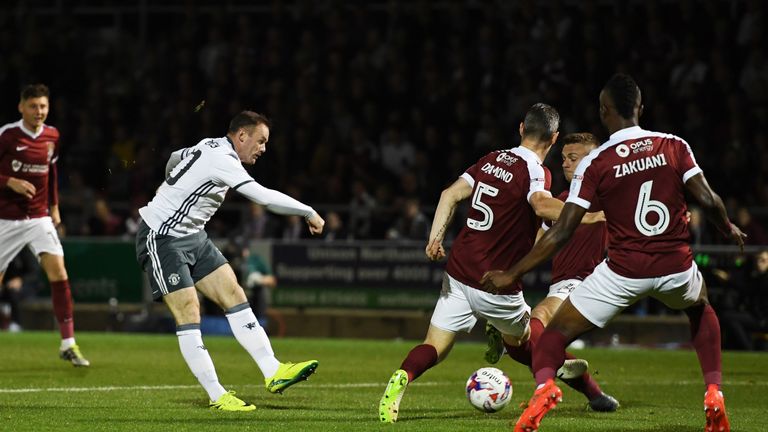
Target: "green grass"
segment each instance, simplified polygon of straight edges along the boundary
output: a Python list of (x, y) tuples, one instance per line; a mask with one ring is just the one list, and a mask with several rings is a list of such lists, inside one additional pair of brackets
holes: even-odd
[[(377, 418), (377, 405), (387, 381), (415, 342), (314, 339), (274, 339), (273, 344), (279, 360), (320, 359), (318, 373), (305, 383), (300, 383), (281, 396), (266, 393), (259, 370), (233, 338), (207, 336), (205, 340), (223, 384), (259, 407), (253, 413), (224, 413), (207, 410), (207, 397), (185, 366), (174, 335), (150, 335), (78, 333), (78, 342), (93, 365), (90, 369), (76, 369), (57, 358), (57, 334), (27, 332), (18, 334), (0, 333), (0, 431), (304, 431), (508, 431), (510, 422), (520, 414), (519, 403), (528, 400), (534, 385), (528, 370), (505, 357), (498, 365), (512, 378), (514, 389), (513, 403), (500, 413), (487, 415), (474, 410), (464, 398), (464, 383), (472, 371), (482, 366), (483, 345), (471, 343), (458, 344), (449, 358), (410, 386), (401, 405), (400, 419), (396, 425), (380, 425)], [(589, 361), (604, 390), (618, 398), (623, 406), (615, 414), (600, 414), (585, 410), (585, 398), (565, 387), (564, 402), (544, 420), (542, 431), (661, 431), (690, 432), (703, 430), (703, 386), (695, 354), (689, 351), (620, 350), (593, 349), (578, 352)], [(764, 431), (768, 429), (768, 354), (728, 352), (723, 357), (726, 401), (734, 431)], [(28, 389), (22, 392), (9, 392), (13, 389)]]

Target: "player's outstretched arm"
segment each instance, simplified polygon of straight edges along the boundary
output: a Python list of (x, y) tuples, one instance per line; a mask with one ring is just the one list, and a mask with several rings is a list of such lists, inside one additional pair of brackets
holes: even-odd
[(684, 184), (687, 190), (699, 203), (705, 212), (708, 219), (712, 221), (720, 231), (740, 247), (743, 253), (744, 239), (746, 236), (738, 227), (730, 222), (723, 202), (719, 195), (712, 190), (702, 172), (690, 177)]
[(494, 270), (485, 273), (480, 282), (488, 292), (499, 292), (513, 284), (529, 271), (551, 257), (569, 240), (580, 223), (586, 212), (584, 208), (572, 203), (565, 203), (558, 222), (542, 236), (529, 253), (507, 271)]
[(456, 207), (460, 201), (468, 198), (472, 192), (472, 187), (464, 178), (460, 178), (442, 192), (435, 213), (432, 224), (428, 243), (425, 250), (428, 260), (436, 261), (444, 258), (446, 254), (442, 244), (448, 227), (454, 215)]

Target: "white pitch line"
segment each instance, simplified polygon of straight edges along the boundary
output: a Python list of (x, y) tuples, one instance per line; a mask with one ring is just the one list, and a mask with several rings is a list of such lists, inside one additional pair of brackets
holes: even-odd
[[(192, 389), (199, 389), (200, 385), (159, 385), (155, 386), (138, 385), (134, 386), (114, 386), (92, 387), (61, 387), (39, 388), (0, 388), (0, 394), (64, 392), (102, 392), (144, 390), (154, 391)], [(305, 383), (302, 387), (319, 388), (370, 388), (385, 387), (386, 381), (372, 383), (319, 384)], [(722, 386), (758, 386), (763, 387), (768, 386), (768, 382), (736, 381), (723, 381)], [(464, 383), (457, 382), (418, 382), (411, 384), (420, 387), (446, 386), (455, 387)], [(684, 381), (665, 382), (664, 385), (692, 385), (703, 384), (701, 380), (688, 380)], [(651, 385), (646, 382), (619, 382), (613, 383), (601, 380), (600, 384), (629, 385)], [(255, 384), (238, 384), (229, 386), (239, 388), (262, 387)]]

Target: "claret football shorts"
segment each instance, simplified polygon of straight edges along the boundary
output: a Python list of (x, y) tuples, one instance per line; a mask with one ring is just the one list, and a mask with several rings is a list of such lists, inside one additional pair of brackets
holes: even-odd
[(524, 334), (527, 328), (530, 316), (530, 308), (525, 301), (521, 293), (506, 295), (495, 295), (473, 288), (454, 279), (445, 272), (441, 292), (431, 319), (431, 325), (444, 330), (454, 332), (470, 332), (479, 318), (485, 319), (500, 331), (505, 334), (520, 338)]
[(46, 217), (18, 220), (0, 220), (0, 256), (0, 272), (5, 272), (12, 259), (28, 244), (33, 253), (39, 258), (40, 254), (47, 253), (54, 255), (63, 256), (64, 254), (58, 235), (51, 218), (47, 216)]

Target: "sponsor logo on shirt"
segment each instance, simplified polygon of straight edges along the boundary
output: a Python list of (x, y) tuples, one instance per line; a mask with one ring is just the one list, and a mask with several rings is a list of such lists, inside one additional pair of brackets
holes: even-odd
[(508, 166), (510, 166), (518, 161), (518, 158), (507, 153), (502, 152), (497, 156), (496, 161), (499, 162), (506, 164)]
[(26, 164), (22, 162), (14, 159), (11, 163), (11, 167), (14, 172), (31, 173), (48, 173), (48, 165), (38, 164)]

